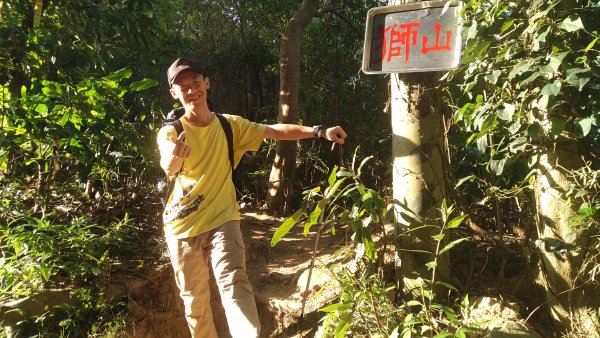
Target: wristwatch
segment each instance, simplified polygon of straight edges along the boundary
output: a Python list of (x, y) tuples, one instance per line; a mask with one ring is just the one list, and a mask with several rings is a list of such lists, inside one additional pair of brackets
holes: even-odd
[(322, 132), (325, 132), (326, 128), (324, 126), (320, 125), (316, 125), (314, 126), (313, 127), (314, 137), (317, 138), (319, 138), (323, 136)]

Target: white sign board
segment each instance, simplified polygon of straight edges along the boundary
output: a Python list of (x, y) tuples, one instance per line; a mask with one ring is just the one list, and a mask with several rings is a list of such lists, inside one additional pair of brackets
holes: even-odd
[(459, 65), (461, 50), (461, 37), (460, 12), (462, 8), (462, 1), (449, 6), (447, 1), (424, 1), (400, 5), (379, 7), (369, 10), (367, 17), (363, 58), (363, 72), (369, 74), (417, 72), (444, 70), (455, 68)]

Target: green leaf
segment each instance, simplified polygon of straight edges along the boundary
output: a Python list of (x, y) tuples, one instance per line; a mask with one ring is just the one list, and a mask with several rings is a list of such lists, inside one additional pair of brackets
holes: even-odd
[(341, 170), (337, 171), (336, 176), (339, 178), (352, 176), (353, 174), (353, 172), (349, 170), (344, 168), (340, 168), (340, 169)]
[(132, 74), (132, 70), (127, 68), (124, 68), (117, 71), (113, 72), (105, 77), (105, 79), (112, 81), (118, 82), (123, 79), (129, 78)]
[(547, 26), (543, 28), (542, 27), (539, 31), (539, 33), (534, 39), (538, 42), (545, 42), (547, 36), (550, 31), (551, 26)]
[(506, 164), (507, 159), (506, 157), (499, 160), (490, 160), (489, 164), (490, 172), (496, 175), (496, 176), (500, 176), (503, 172), (505, 164)]
[(437, 241), (444, 240), (442, 239), (446, 236), (443, 234), (439, 234), (431, 236), (431, 237)]
[(461, 238), (451, 242), (442, 249), (439, 253), (439, 255), (440, 255), (451, 249), (458, 244), (464, 241), (469, 240), (469, 238)]
[(319, 217), (323, 212), (329, 200), (328, 198), (323, 198), (325, 199), (320, 200), (315, 208), (312, 212), (309, 217), (309, 219), (305, 224), (303, 234), (306, 236), (309, 232), (312, 225), (317, 224), (319, 220)]
[(451, 333), (446, 331), (443, 331), (432, 337), (435, 338), (441, 338), (450, 337), (454, 337), (454, 334)]
[(47, 265), (43, 263), (41, 265), (40, 263), (37, 267), (44, 281), (48, 281), (50, 277), (50, 272), (51, 270), (48, 265)]
[(410, 300), (403, 304), (406, 306), (422, 306), (422, 303), (416, 300)]
[(323, 308), (319, 309), (320, 312), (332, 313), (333, 312), (346, 312), (352, 309), (352, 305), (351, 304), (339, 303), (335, 303), (337, 304), (332, 304)]
[(335, 165), (328, 179), (328, 186), (330, 187), (335, 183), (336, 179), (336, 175), (338, 167), (336, 166)]
[(473, 20), (473, 24), (469, 27), (467, 36), (467, 40), (469, 40), (475, 38), (477, 35), (478, 29), (478, 25), (477, 21)]
[(512, 27), (515, 21), (515, 19), (511, 19), (504, 22), (504, 23), (501, 28), (501, 33), (503, 33), (505, 32)]
[(522, 124), (519, 120), (515, 121), (510, 125), (508, 129), (512, 136), (513, 135), (520, 134), (520, 131)]
[(373, 203), (373, 191), (370, 190), (370, 189), (364, 194), (363, 194), (361, 199), (363, 204), (366, 207), (364, 208), (368, 210), (372, 209)]
[(568, 53), (569, 55), (569, 51), (565, 51), (567, 52), (557, 53), (559, 54), (553, 54), (550, 58), (549, 64), (547, 66), (549, 71), (553, 72), (557, 72), (563, 60)]
[(46, 116), (48, 112), (48, 108), (46, 104), (37, 104), (35, 108), (35, 111), (42, 114), (42, 116)]
[(459, 291), (455, 288), (457, 287), (452, 286), (452, 285), (442, 281), (439, 281), (435, 282), (435, 284), (444, 286), (445, 287), (450, 290)]
[(346, 321), (347, 320), (342, 320), (337, 326), (334, 333), (334, 337), (337, 338), (343, 338), (346, 336), (346, 332), (350, 326), (350, 322)]
[(550, 132), (552, 136), (556, 139), (562, 132), (565, 129), (566, 121), (562, 119), (555, 119), (551, 120), (551, 130)]
[(145, 78), (145, 79), (134, 82), (130, 84), (129, 89), (129, 90), (134, 92), (137, 91), (141, 91), (158, 85), (159, 83), (158, 81), (151, 79)]
[(456, 217), (449, 221), (447, 226), (445, 227), (449, 229), (457, 228), (463, 221), (468, 215), (466, 214), (462, 215), (460, 215)]
[(565, 81), (575, 87), (581, 92), (583, 88), (590, 80), (590, 74), (591, 68), (587, 67), (588, 68), (571, 68), (567, 70), (567, 76)]
[(377, 256), (377, 251), (375, 247), (374, 243), (368, 229), (364, 228), (362, 239), (362, 242), (364, 246), (366, 255), (368, 259), (374, 260)]
[(509, 73), (508, 75), (508, 79), (511, 80), (516, 77), (530, 70), (531, 68), (531, 61), (527, 60), (524, 60), (512, 67), (512, 69)]
[(528, 159), (528, 168), (532, 168), (535, 164), (537, 164), (539, 158), (539, 154), (532, 154)]
[(436, 261), (432, 261), (430, 262), (429, 262), (425, 264), (429, 271), (430, 270), (431, 270), (437, 267), (437, 263)]
[(568, 32), (573, 32), (581, 29), (585, 29), (582, 21), (578, 14), (572, 14), (562, 22), (558, 27)]
[(483, 153), (484, 153), (487, 151), (488, 143), (488, 138), (485, 136), (483, 136), (478, 138), (476, 144), (477, 144), (477, 148)]
[(530, 138), (534, 140), (538, 140), (540, 137), (541, 126), (536, 122), (535, 122), (530, 125), (529, 126), (526, 131), (526, 135)]
[(371, 155), (363, 159), (360, 164), (357, 170), (357, 174), (360, 178), (361, 174), (361, 171), (363, 167), (368, 161), (374, 157), (375, 156)]
[(538, 100), (533, 100), (532, 102), (532, 106), (540, 110), (546, 110), (548, 106), (549, 100), (549, 96), (547, 95), (541, 95)]
[(584, 118), (577, 118), (575, 121), (575, 136), (581, 138), (587, 136), (590, 132), (595, 119), (592, 115), (588, 117)]
[(590, 206), (588, 203), (583, 203), (578, 210), (580, 214), (590, 217), (594, 216), (598, 210), (598, 209), (599, 208)]
[(334, 186), (329, 187), (326, 189), (324, 194), (325, 196), (325, 198), (329, 198), (333, 197), (333, 196), (339, 188), (348, 177), (343, 177), (343, 178), (337, 181), (332, 185)]
[(541, 95), (551, 95), (555, 96), (560, 92), (561, 86), (561, 82), (557, 80), (552, 83), (548, 84), (544, 86), (541, 92)]
[(512, 153), (516, 153), (522, 151), (526, 148), (529, 143), (526, 137), (519, 137), (509, 143), (509, 151)]
[(464, 182), (468, 181), (473, 182), (475, 178), (475, 175), (471, 175), (464, 177), (459, 180), (455, 187), (456, 188), (457, 188), (463, 184)]
[(493, 84), (496, 84), (498, 80), (498, 79), (502, 73), (501, 71), (497, 70), (496, 70), (491, 73), (486, 75), (484, 78), (489, 82)]
[(498, 118), (502, 119), (503, 120), (508, 121), (512, 120), (512, 118), (515, 112), (515, 106), (511, 104), (507, 103), (504, 103), (501, 109), (498, 110)]
[(278, 228), (275, 232), (271, 241), (271, 246), (276, 245), (291, 229), (294, 225), (298, 223), (301, 218), (304, 214), (301, 209), (296, 211), (293, 215), (287, 218)]

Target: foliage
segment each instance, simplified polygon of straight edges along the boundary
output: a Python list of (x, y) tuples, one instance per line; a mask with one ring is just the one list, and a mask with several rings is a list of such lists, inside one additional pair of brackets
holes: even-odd
[(117, 257), (124, 251), (123, 246), (133, 238), (132, 233), (131, 220), (126, 216), (123, 220), (114, 222), (107, 226), (96, 224), (86, 217), (73, 218), (69, 224), (54, 223), (50, 214), (39, 218), (28, 216), (16, 219), (5, 226), (0, 227), (0, 235), (2, 255), (2, 264), (0, 268), (0, 299), (25, 296), (40, 290), (45, 283), (67, 280), (71, 283), (78, 284), (88, 281), (91, 277), (108, 274)]
[[(198, 59), (205, 65), (212, 84), (210, 99), (221, 112), (238, 114), (259, 122), (273, 121), (277, 113), (279, 36), (298, 4), (293, 1), (201, 1), (197, 2), (141, 0), (77, 1), (43, 1), (38, 26), (33, 10), (35, 1), (0, 0), (0, 180), (0, 227), (2, 240), (1, 299), (18, 298), (48, 287), (63, 286), (80, 286), (85, 293), (107, 277), (123, 258), (121, 250), (137, 250), (132, 221), (112, 221), (111, 216), (121, 217), (125, 212), (121, 206), (140, 202), (135, 197), (153, 184), (160, 173), (154, 136), (163, 114), (173, 104), (163, 83), (165, 69), (175, 57), (186, 56)], [(315, 22), (306, 40), (303, 78), (307, 89), (302, 95), (308, 124), (343, 124), (351, 134), (354, 125), (361, 126), (354, 134), (373, 135), (368, 143), (388, 138), (367, 128), (374, 116), (381, 119), (377, 106), (385, 95), (384, 81), (355, 75), (360, 63), (361, 39), (348, 32), (336, 11), (358, 26), (363, 20), (369, 3), (327, 2), (327, 12)], [(92, 314), (104, 311), (99, 297), (86, 298), (83, 308), (52, 311), (33, 324), (41, 331), (59, 333), (58, 322), (64, 331), (94, 334), (94, 329), (81, 324)], [(243, 161), (237, 173), (253, 172), (254, 180), (236, 178), (246, 201), (255, 203), (264, 197), (273, 143), (266, 143), (256, 155)], [(305, 166), (299, 185), (305, 186), (326, 176), (328, 162), (343, 161), (343, 152), (328, 153), (329, 146), (315, 142), (304, 146), (297, 165)], [(325, 69), (337, 64), (335, 80)], [(318, 46), (325, 44), (337, 52), (330, 55)], [(373, 103), (361, 103), (360, 96), (368, 97)], [(386, 147), (381, 147), (381, 157), (387, 156)]]
[(450, 137), (454, 148), (464, 159), (457, 171), (471, 174), (459, 180), (457, 186), (469, 190), (468, 196), (475, 196), (471, 201), (489, 205), (491, 201), (514, 201), (516, 209), (527, 202), (523, 195), (537, 176), (536, 165), (542, 152), (555, 148), (566, 141), (578, 143), (579, 155), (597, 171), (599, 164), (600, 135), (598, 131), (599, 116), (598, 73), (599, 65), (595, 45), (599, 37), (598, 32), (592, 30), (594, 13), (598, 14), (598, 7), (584, 1), (533, 1), (529, 2), (467, 1), (465, 5), (465, 43), (462, 66), (447, 78), (454, 84), (450, 87), (451, 104), (456, 108), (454, 117), (456, 132)]
[[(409, 337), (426, 335), (440, 337), (451, 336), (466, 337), (466, 333), (477, 329), (462, 322), (467, 317), (460, 317), (469, 311), (468, 296), (464, 296), (461, 303), (446, 305), (439, 302), (436, 296), (437, 288), (441, 287), (453, 292), (459, 291), (445, 281), (437, 281), (435, 275), (438, 257), (469, 238), (459, 238), (441, 247), (444, 238), (450, 230), (458, 227), (467, 215), (451, 217), (455, 207), (442, 205), (440, 233), (432, 237), (439, 243), (432, 255), (433, 259), (426, 266), (433, 272), (430, 279), (418, 278), (411, 298), (399, 301), (395, 300), (396, 289), (394, 278), (386, 274), (383, 258), (389, 251), (385, 244), (387, 235), (383, 226), (383, 218), (386, 212), (386, 206), (382, 197), (377, 191), (366, 187), (361, 178), (363, 169), (372, 156), (367, 157), (357, 164), (357, 149), (350, 169), (334, 167), (327, 181), (327, 188), (321, 193), (320, 185), (304, 192), (305, 197), (302, 207), (284, 221), (274, 234), (270, 244), (275, 245), (299, 222), (304, 222), (303, 231), (306, 236), (313, 227), (330, 227), (333, 233), (338, 226), (347, 226), (354, 244), (354, 250), (347, 258), (352, 261), (351, 268), (342, 266), (331, 268), (340, 289), (340, 297), (338, 302), (321, 309), (327, 315), (324, 322), (323, 335), (328, 336), (343, 337), (347, 335), (377, 337)], [(373, 233), (379, 236), (379, 247), (373, 239)], [(415, 227), (400, 236), (408, 236)]]
[[(600, 166), (600, 113), (599, 88), (600, 62), (597, 45), (599, 38), (596, 21), (600, 10), (597, 1), (576, 0), (530, 1), (473, 1), (464, 1), (464, 52), (460, 68), (445, 77), (449, 82), (447, 100), (454, 109), (452, 130), (449, 137), (455, 155), (456, 184), (458, 195), (478, 218), (477, 223), (484, 225), (494, 222), (501, 236), (505, 226), (512, 223), (533, 230), (536, 222), (538, 232), (543, 231), (546, 221), (536, 221), (536, 205), (534, 189), (541, 186), (540, 177), (549, 176), (548, 170), (555, 170), (567, 180), (569, 186), (554, 196), (568, 203), (573, 215), (567, 224), (556, 224), (565, 238), (541, 238), (537, 242), (539, 248), (552, 253), (561, 262), (583, 261), (582, 265), (569, 267), (578, 272), (577, 283), (596, 283), (600, 267), (598, 213), (599, 206), (597, 177)], [(585, 256), (570, 260), (566, 259), (567, 255), (576, 256), (585, 251)], [(591, 243), (584, 251), (577, 245)], [(568, 286), (577, 289), (579, 285)]]
[[(131, 70), (124, 69), (102, 77), (88, 77), (76, 84), (64, 83), (34, 78), (30, 88), (22, 86), (20, 98), (11, 96), (4, 103), (2, 148), (4, 152), (0, 166), (6, 170), (10, 169), (31, 174), (37, 173), (38, 177), (59, 171), (61, 166), (76, 168), (80, 182), (86, 182), (91, 174), (108, 184), (111, 178), (108, 174), (121, 175), (122, 170), (131, 169), (131, 160), (138, 158), (136, 140), (139, 127), (124, 120), (123, 112), (127, 110), (121, 99), (127, 92), (144, 90), (155, 85), (155, 81), (147, 79), (133, 82), (127, 86), (120, 85), (121, 80), (131, 77)], [(138, 117), (144, 119), (143, 115)]]
[[(19, 323), (16, 329), (12, 331), (12, 335), (21, 337), (56, 336), (64, 338), (89, 336), (117, 337), (124, 328), (127, 314), (127, 304), (122, 299), (106, 300), (103, 292), (86, 288), (77, 288), (72, 291), (72, 297), (77, 300), (75, 304), (63, 304), (50, 309), (42, 315), (33, 319), (23, 321)], [(0, 335), (4, 333), (0, 328)]]
[[(438, 244), (436, 251), (432, 253), (434, 259), (425, 265), (432, 271), (430, 280), (420, 277), (410, 283), (411, 291), (404, 299), (394, 301), (394, 285), (380, 274), (370, 274), (368, 268), (360, 268), (353, 273), (344, 269), (336, 275), (342, 291), (339, 302), (321, 309), (327, 316), (324, 323), (324, 331), (336, 337), (343, 337), (350, 332), (353, 336), (384, 337), (420, 337), (424, 336), (439, 337), (466, 337), (468, 332), (479, 332), (481, 323), (466, 323), (470, 309), (469, 299), (467, 294), (460, 299), (447, 305), (439, 301), (437, 294), (440, 287), (450, 292), (459, 292), (456, 288), (445, 282), (436, 280), (435, 273), (438, 257), (469, 238), (459, 238), (441, 248), (440, 245), (450, 229), (456, 229), (467, 215), (460, 215), (449, 219), (455, 208), (446, 206), (444, 201), (441, 211), (442, 226), (438, 235), (433, 236)], [(406, 236), (417, 228), (408, 231), (401, 235)]]

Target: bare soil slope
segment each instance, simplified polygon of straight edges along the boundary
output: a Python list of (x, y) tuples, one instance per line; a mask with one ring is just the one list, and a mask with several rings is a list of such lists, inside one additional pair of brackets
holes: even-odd
[[(242, 231), (246, 245), (248, 273), (254, 289), (262, 327), (262, 337), (309, 337), (316, 327), (319, 316), (317, 310), (335, 297), (333, 292), (315, 292), (330, 279), (325, 266), (337, 260), (345, 242), (343, 230), (334, 236), (329, 233), (323, 233), (317, 251), (317, 270), (313, 270), (311, 288), (306, 305), (304, 318), (300, 320), (302, 304), (302, 294), (306, 286), (306, 277), (314, 246), (315, 235), (313, 232), (306, 238), (302, 233), (302, 228), (297, 226), (276, 246), (270, 247), (270, 241), (274, 232), (281, 223), (283, 219), (274, 218), (258, 211), (247, 211), (242, 214)], [(178, 296), (178, 290), (174, 282), (172, 270), (167, 257), (164, 253), (144, 277), (126, 281), (129, 307), (127, 337), (189, 337), (183, 313), (182, 303)], [(218, 298), (216, 287), (213, 282), (213, 299), (211, 299), (216, 326), (221, 337), (229, 337), (226, 320)]]

